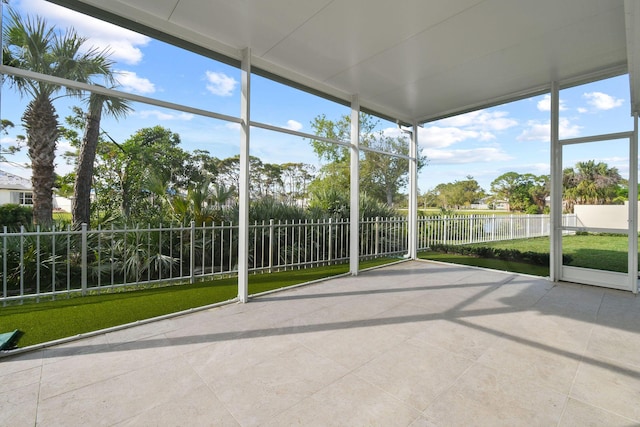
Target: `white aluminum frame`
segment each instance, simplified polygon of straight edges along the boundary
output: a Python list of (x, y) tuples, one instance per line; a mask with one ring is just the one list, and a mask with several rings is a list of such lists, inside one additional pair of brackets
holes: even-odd
[(350, 273), (355, 276), (358, 275), (359, 269), (359, 202), (360, 198), (359, 193), (359, 157), (360, 151), (359, 147), (360, 131), (360, 119), (359, 121), (360, 108), (358, 96), (354, 94), (351, 104), (351, 126), (350, 165)]
[(408, 258), (417, 260), (418, 234), (418, 187), (417, 183), (418, 177), (417, 171), (418, 167), (417, 163), (418, 159), (418, 125), (414, 122), (411, 133), (410, 144), (409, 175), (409, 221), (408, 244)]
[[(585, 143), (618, 140), (627, 140), (629, 145), (629, 183), (628, 226), (626, 230), (608, 228), (565, 226), (560, 222), (553, 227), (552, 240), (552, 261), (554, 266), (552, 280), (575, 282), (615, 289), (630, 291), (634, 293), (638, 293), (638, 245), (637, 241), (638, 231), (638, 197), (637, 192), (638, 174), (637, 120), (634, 118), (635, 123), (633, 131), (613, 133), (560, 140), (556, 138), (552, 153), (560, 151), (556, 157), (551, 179), (555, 190), (552, 200), (552, 214), (562, 210), (562, 150), (565, 146)], [(562, 265), (562, 233), (567, 231), (584, 231), (604, 233), (621, 233), (628, 235), (628, 273), (623, 273)], [(553, 107), (553, 96), (552, 99), (552, 111), (557, 114)]]
[(248, 303), (248, 270), (249, 248), (249, 183), (250, 178), (249, 174), (250, 162), (250, 109), (251, 59), (251, 53), (249, 47), (243, 51), (243, 56), (241, 66), (241, 115), (242, 121), (241, 126), (240, 149), (239, 204), (239, 230), (238, 253), (238, 298), (241, 303)]

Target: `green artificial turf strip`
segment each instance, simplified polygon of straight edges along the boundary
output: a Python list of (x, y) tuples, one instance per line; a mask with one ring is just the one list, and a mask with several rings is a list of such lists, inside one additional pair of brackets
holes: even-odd
[(225, 279), (212, 282), (189, 285), (172, 286), (164, 288), (81, 297), (74, 297), (52, 301), (11, 306), (0, 308), (0, 324), (2, 329), (18, 329), (25, 333), (19, 343), (20, 347), (41, 343), (162, 315), (231, 299), (237, 295), (235, 279)]
[[(0, 308), (0, 332), (18, 329), (25, 333), (17, 345), (23, 347), (133, 322), (180, 311), (229, 300), (237, 296), (237, 279), (233, 277), (194, 284), (179, 285), (135, 291), (110, 293), (83, 297), (73, 296), (69, 298), (61, 297), (54, 301), (30, 302)], [(346, 273), (349, 269), (348, 264), (343, 264), (317, 268), (251, 275), (249, 277), (249, 293), (253, 294)], [(396, 259), (382, 258), (360, 262), (360, 268), (367, 268), (398, 260)]]
[(480, 258), (454, 254), (446, 254), (435, 252), (421, 252), (419, 258), (424, 259), (480, 267), (492, 269), (533, 275), (545, 277), (550, 275), (548, 266), (542, 266), (497, 259)]

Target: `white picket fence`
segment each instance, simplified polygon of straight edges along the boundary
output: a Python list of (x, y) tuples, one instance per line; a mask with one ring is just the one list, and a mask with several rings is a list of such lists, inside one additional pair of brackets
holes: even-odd
[[(162, 283), (184, 283), (237, 274), (237, 247), (238, 225), (229, 223), (202, 225), (191, 224), (186, 226), (87, 229), (75, 230), (27, 230), (23, 227), (15, 233), (4, 227), (0, 235), (1, 302), (74, 293), (87, 294), (110, 290), (119, 287), (139, 287)], [(271, 221), (251, 224), (249, 228), (249, 270), (255, 273), (307, 268), (348, 262), (350, 226), (348, 221), (327, 219), (318, 221)], [(474, 215), (474, 216), (424, 217), (418, 219), (418, 250), (424, 250), (435, 244), (463, 244), (549, 235), (549, 215)], [(408, 250), (408, 222), (406, 217), (365, 219), (360, 222), (360, 259), (405, 255)], [(575, 215), (565, 215), (565, 225), (575, 225)]]
[[(424, 250), (435, 244), (446, 244), (457, 245), (506, 240), (523, 239), (550, 235), (550, 215), (478, 215), (462, 216), (423, 217), (418, 219), (418, 250)], [(577, 216), (573, 214), (564, 214), (563, 219), (563, 226), (577, 226)]]

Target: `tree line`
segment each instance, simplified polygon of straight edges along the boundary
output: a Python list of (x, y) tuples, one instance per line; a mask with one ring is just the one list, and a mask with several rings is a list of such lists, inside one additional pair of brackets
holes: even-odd
[[(550, 175), (521, 174), (512, 171), (500, 175), (491, 182), (490, 193), (486, 192), (471, 175), (464, 180), (457, 180), (453, 182), (439, 184), (432, 190), (425, 192), (420, 198), (425, 207), (437, 207), (445, 209), (460, 209), (484, 202), (492, 209), (499, 203), (507, 205), (508, 211), (534, 214), (547, 213), (549, 209), (550, 191)], [(628, 181), (622, 178), (617, 168), (595, 160), (579, 161), (574, 166), (563, 169), (563, 211), (573, 213), (573, 207), (577, 204), (621, 204), (628, 199)]]

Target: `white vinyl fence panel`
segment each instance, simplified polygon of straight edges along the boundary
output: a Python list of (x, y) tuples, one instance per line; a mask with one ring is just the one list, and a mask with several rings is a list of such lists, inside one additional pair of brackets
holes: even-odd
[[(193, 223), (187, 226), (163, 226), (153, 227), (80, 229), (27, 230), (23, 226), (17, 231), (10, 231), (5, 226), (0, 233), (0, 247), (1, 301), (75, 293), (96, 293), (120, 287), (137, 287), (163, 283), (184, 283), (237, 274), (238, 260), (237, 240), (239, 227), (231, 223), (197, 225)], [(314, 267), (348, 262), (350, 226), (348, 220), (274, 221), (255, 223), (249, 227), (250, 250), (248, 264), (251, 272), (270, 272)], [(435, 244), (463, 244), (549, 235), (549, 215), (513, 215), (509, 216), (475, 215), (448, 217), (424, 217), (418, 219), (418, 250), (424, 250)], [(363, 219), (360, 224), (360, 259), (405, 255), (408, 250), (408, 220), (404, 217)], [(565, 215), (565, 225), (575, 225), (575, 215)]]

